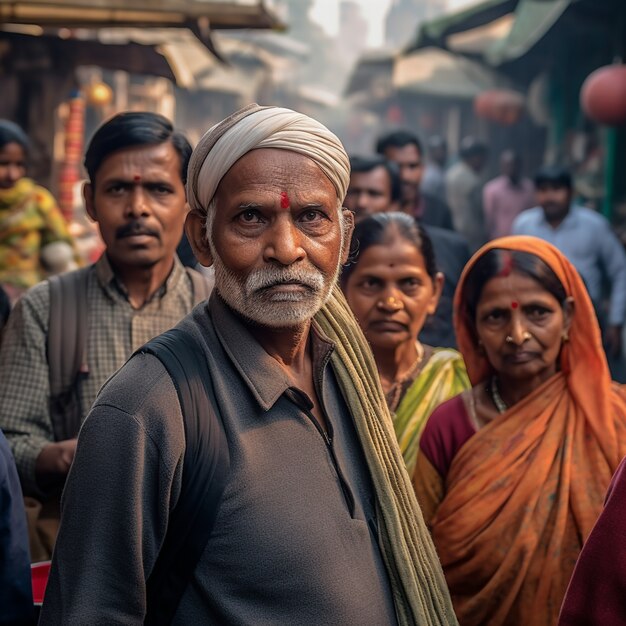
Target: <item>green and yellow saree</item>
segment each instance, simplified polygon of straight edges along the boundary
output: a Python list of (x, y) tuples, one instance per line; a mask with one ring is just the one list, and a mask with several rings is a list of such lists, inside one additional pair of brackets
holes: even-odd
[(462, 356), (457, 351), (446, 348), (436, 348), (430, 358), (403, 397), (393, 417), (395, 431), (410, 477), (414, 472), (420, 436), (429, 416), (439, 405), (470, 387), (469, 381)]

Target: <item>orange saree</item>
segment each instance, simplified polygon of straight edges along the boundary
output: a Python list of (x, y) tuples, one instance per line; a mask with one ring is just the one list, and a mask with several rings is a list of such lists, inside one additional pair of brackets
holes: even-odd
[(619, 387), (611, 382), (595, 314), (581, 278), (564, 256), (550, 244), (531, 237), (512, 237), (496, 240), (481, 249), (467, 266), (457, 289), (455, 300), (455, 323), (459, 347), (464, 357), (473, 386), (487, 380), (491, 374), (490, 364), (477, 352), (461, 296), (465, 278), (474, 261), (491, 248), (531, 252), (548, 264), (560, 279), (568, 295), (574, 297), (574, 314), (568, 342), (562, 347), (559, 372), (531, 394), (472, 436), (456, 454), (445, 482), (445, 494), (432, 521), (432, 532), (461, 626), (556, 625), (561, 603), (578, 555), (601, 509), (608, 483), (626, 452), (626, 399)]

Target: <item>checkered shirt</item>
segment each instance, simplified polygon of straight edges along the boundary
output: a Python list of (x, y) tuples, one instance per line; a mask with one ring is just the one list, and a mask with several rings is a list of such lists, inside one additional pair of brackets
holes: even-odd
[[(0, 426), (11, 446), (25, 495), (41, 495), (35, 479), (35, 462), (43, 447), (54, 439), (49, 410), (49, 375), (46, 351), (49, 316), (50, 289), (47, 280), (29, 290), (17, 303), (6, 326), (0, 354)], [(87, 344), (87, 360), (88, 372), (80, 377), (78, 392), (82, 414), (86, 416), (100, 389), (107, 379), (121, 367), (132, 353), (152, 338), (172, 327), (194, 307), (194, 297), (191, 279), (177, 257), (172, 271), (163, 286), (139, 309), (134, 309), (128, 300), (124, 287), (116, 278), (104, 254), (99, 261), (90, 268), (87, 285), (87, 300), (89, 308), (89, 324)]]

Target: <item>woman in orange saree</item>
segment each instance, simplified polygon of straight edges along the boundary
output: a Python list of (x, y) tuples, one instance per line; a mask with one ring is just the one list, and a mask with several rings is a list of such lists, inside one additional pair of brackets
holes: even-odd
[(561, 603), (580, 550), (602, 508), (604, 496), (612, 476), (626, 452), (626, 400), (619, 387), (611, 381), (592, 304), (580, 276), (563, 255), (549, 243), (530, 237), (510, 237), (495, 240), (477, 252), (464, 271), (455, 296), (455, 323), (459, 348), (465, 359), (472, 389), (440, 406), (429, 419), (421, 439), (414, 484), (426, 520), (431, 529), (461, 626), (555, 626)]

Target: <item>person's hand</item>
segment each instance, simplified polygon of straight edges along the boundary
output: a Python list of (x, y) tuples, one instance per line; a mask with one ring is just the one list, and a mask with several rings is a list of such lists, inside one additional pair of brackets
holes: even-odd
[(607, 353), (609, 357), (616, 358), (620, 356), (622, 352), (622, 327), (613, 325), (614, 326), (608, 326), (605, 332), (604, 341)]
[(36, 474), (41, 478), (50, 477), (54, 475), (59, 476), (66, 476), (72, 464), (76, 450), (77, 438), (47, 444), (42, 450), (36, 460)]

